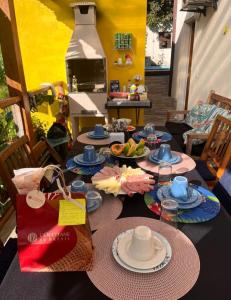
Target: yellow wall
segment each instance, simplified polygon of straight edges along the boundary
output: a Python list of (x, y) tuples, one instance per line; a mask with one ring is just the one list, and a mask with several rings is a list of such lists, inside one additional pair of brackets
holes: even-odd
[[(71, 0), (14, 0), (19, 39), (27, 87), (28, 91), (29, 90), (38, 88), (41, 82), (53, 82), (59, 80), (66, 81), (65, 56), (67, 49), (74, 27), (74, 13), (69, 4), (77, 1)], [(108, 80), (119, 79), (122, 87), (136, 74), (141, 74), (144, 78), (145, 40), (146, 6), (146, 1), (134, 0), (96, 0), (97, 8), (97, 27), (108, 61)], [(114, 60), (118, 57), (117, 52), (113, 50), (113, 37), (116, 32), (132, 32), (134, 40), (134, 46), (133, 51), (134, 65), (130, 67), (119, 68), (113, 65)], [(53, 121), (51, 116), (58, 112), (58, 104), (54, 103), (50, 109), (46, 104), (39, 108), (40, 113), (36, 113), (39, 118), (49, 123)], [(135, 119), (135, 115), (133, 111), (121, 111), (122, 116), (128, 116), (128, 112)], [(144, 116), (141, 112), (140, 124)]]

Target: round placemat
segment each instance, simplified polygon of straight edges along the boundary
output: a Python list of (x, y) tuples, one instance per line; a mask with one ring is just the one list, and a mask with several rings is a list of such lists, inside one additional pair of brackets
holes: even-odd
[[(157, 142), (157, 143), (161, 143), (169, 141), (172, 139), (172, 135), (169, 133), (165, 132), (161, 137), (158, 137)], [(137, 142), (138, 142), (142, 139), (144, 139), (145, 142), (147, 142), (147, 138), (143, 137), (139, 135), (139, 132), (136, 132), (132, 134), (132, 138)]]
[(101, 206), (96, 210), (90, 213), (88, 213), (88, 218), (90, 223), (91, 231), (96, 230), (100, 228), (105, 225), (109, 224), (118, 217), (121, 213), (123, 206), (123, 205), (120, 199), (115, 197), (112, 195), (108, 195), (104, 193), (103, 194), (101, 193), (103, 200), (102, 206)]
[[(196, 164), (194, 160), (189, 156), (183, 153), (174, 151), (170, 151), (180, 156), (181, 156), (182, 160), (178, 163), (176, 164), (172, 164), (172, 173), (175, 174), (182, 174), (188, 172), (192, 170), (196, 167)], [(147, 171), (153, 172), (154, 173), (158, 173), (158, 165), (150, 162), (147, 157), (145, 160), (137, 161), (137, 165), (141, 168)]]
[[(185, 223), (199, 223), (203, 222), (208, 221), (216, 217), (220, 211), (220, 203), (217, 197), (211, 192), (204, 187), (198, 186), (193, 185), (193, 188), (198, 190), (203, 197), (203, 202), (198, 206), (194, 208), (185, 210), (178, 210), (178, 216), (175, 218), (176, 222)], [(145, 203), (150, 210), (159, 216), (161, 211), (160, 206), (160, 201), (157, 196), (157, 189), (156, 189), (148, 193), (145, 193), (144, 198)]]
[[(105, 295), (112, 299), (124, 300), (139, 299), (156, 299), (160, 300), (173, 299), (178, 299), (187, 293), (194, 285), (198, 277), (200, 269), (200, 262), (198, 254), (192, 242), (180, 231), (162, 222), (148, 218), (133, 217), (116, 220), (101, 228), (93, 234), (94, 256), (93, 271), (86, 272), (93, 284)], [(164, 236), (169, 242), (172, 248), (173, 255), (171, 260), (167, 266), (161, 270), (157, 272), (149, 274), (144, 274), (134, 273), (124, 269), (114, 259), (112, 253), (112, 244), (115, 238), (123, 231), (134, 228), (139, 225), (144, 225), (148, 226), (153, 230), (158, 232)]]
[(88, 133), (84, 133), (82, 134), (77, 137), (77, 141), (83, 144), (94, 145), (109, 145), (111, 142), (110, 135), (110, 133), (108, 138), (100, 139), (92, 139), (87, 136)]

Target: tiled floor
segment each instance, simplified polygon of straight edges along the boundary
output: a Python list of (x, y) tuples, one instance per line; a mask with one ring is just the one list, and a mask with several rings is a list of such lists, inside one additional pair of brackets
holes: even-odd
[[(146, 83), (148, 90), (148, 97), (152, 102), (152, 109), (146, 109), (144, 117), (144, 123), (153, 122), (157, 125), (164, 125), (166, 120), (166, 113), (168, 110), (172, 110), (176, 108), (176, 102), (174, 98), (168, 97), (168, 90), (169, 76), (158, 76), (152, 77), (148, 76), (150, 77), (146, 77)], [(7, 222), (4, 227), (0, 232), (0, 239), (5, 243), (8, 238), (16, 236), (15, 228), (16, 222), (16, 217), (14, 213)]]

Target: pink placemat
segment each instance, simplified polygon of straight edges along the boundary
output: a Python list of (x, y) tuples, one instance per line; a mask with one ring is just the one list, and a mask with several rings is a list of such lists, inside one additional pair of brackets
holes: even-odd
[[(200, 267), (200, 262), (198, 254), (193, 244), (181, 231), (177, 230), (170, 226), (159, 221), (148, 218), (134, 217), (115, 220), (98, 230), (93, 236), (94, 253), (93, 270), (87, 273), (93, 284), (105, 295), (112, 299), (124, 300), (139, 299), (152, 299), (162, 300), (179, 299), (189, 291), (194, 285), (199, 275)], [(112, 244), (117, 235), (126, 230), (134, 228), (139, 225), (144, 225), (148, 226), (153, 230), (158, 232), (167, 238), (172, 248), (172, 259), (166, 267), (157, 272), (149, 274), (144, 274), (134, 273), (126, 270), (117, 264), (112, 254)]]
[(92, 139), (87, 136), (87, 133), (84, 133), (82, 134), (77, 137), (77, 141), (84, 144), (97, 145), (109, 145), (111, 143), (110, 136), (108, 137), (110, 138), (100, 139)]
[[(196, 167), (196, 164), (194, 160), (189, 156), (183, 153), (172, 151), (174, 153), (181, 156), (182, 159), (181, 162), (180, 162), (176, 164), (172, 164), (172, 173), (175, 174), (180, 174), (188, 172), (192, 170)], [(137, 165), (141, 168), (147, 171), (150, 171), (154, 173), (158, 173), (158, 165), (151, 163), (146, 157), (146, 159), (141, 161), (137, 161)]]
[(123, 206), (121, 200), (117, 198), (112, 195), (108, 195), (104, 194), (103, 197), (103, 202), (101, 207), (100, 207), (95, 211), (88, 214), (91, 230), (96, 230), (100, 228), (105, 225), (109, 224), (119, 216), (122, 210)]

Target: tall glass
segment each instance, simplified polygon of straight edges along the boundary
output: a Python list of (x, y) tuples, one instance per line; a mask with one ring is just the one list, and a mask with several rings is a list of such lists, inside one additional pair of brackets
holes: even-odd
[(157, 137), (156, 135), (152, 133), (153, 134), (149, 134), (147, 137), (146, 146), (147, 144), (147, 146), (151, 151), (156, 149)]
[(178, 204), (175, 200), (171, 199), (165, 199), (161, 201), (161, 213), (160, 220), (176, 228), (177, 228), (177, 222), (178, 208)]
[(166, 162), (163, 162), (159, 164), (158, 169), (158, 185), (161, 186), (169, 185), (171, 184), (172, 176), (172, 166), (171, 164)]

